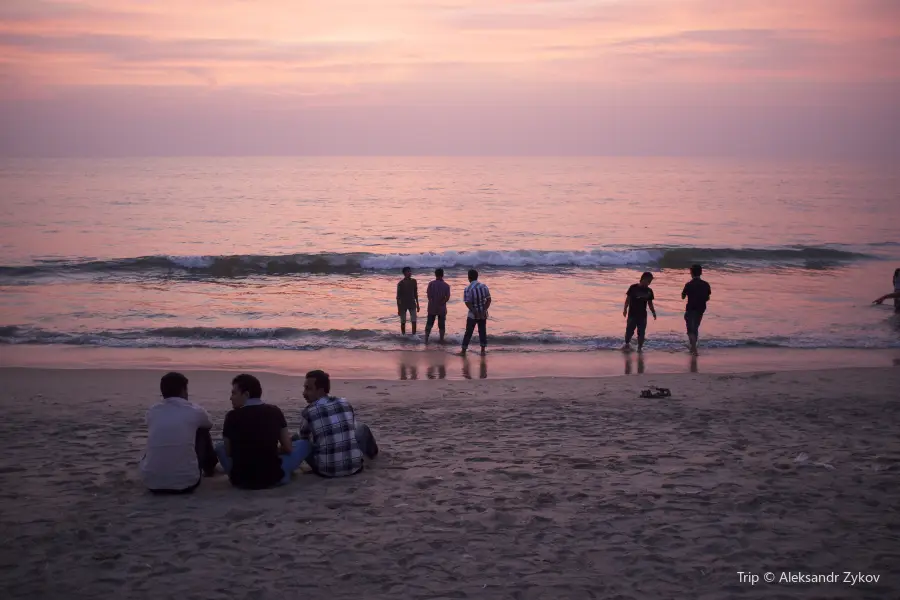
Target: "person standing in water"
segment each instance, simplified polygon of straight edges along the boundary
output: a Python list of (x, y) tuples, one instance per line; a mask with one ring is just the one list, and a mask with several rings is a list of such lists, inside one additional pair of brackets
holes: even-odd
[(481, 349), (481, 354), (485, 356), (487, 343), (486, 322), (488, 315), (488, 310), (491, 305), (492, 300), (488, 286), (478, 281), (479, 274), (477, 270), (469, 269), (468, 274), (469, 285), (465, 288), (463, 297), (465, 305), (469, 310), (467, 317), (466, 328), (462, 344), (461, 355), (465, 356), (475, 328), (477, 325)]
[(684, 286), (681, 299), (687, 299), (684, 316), (690, 345), (690, 352), (696, 355), (699, 333), (699, 328), (711, 294), (711, 286), (701, 278), (702, 274), (702, 265), (696, 264), (689, 269), (693, 279)]
[(444, 270), (438, 267), (435, 271), (435, 279), (428, 284), (426, 293), (428, 301), (427, 312), (428, 310), (425, 333), (425, 342), (427, 345), (434, 323), (437, 318), (439, 334), (439, 341), (443, 344), (445, 335), (447, 308), (447, 304), (451, 295), (450, 287), (444, 280)]
[(894, 300), (894, 310), (896, 313), (900, 313), (900, 268), (895, 270), (893, 277), (893, 282), (894, 292), (891, 294), (887, 294), (873, 301), (873, 304), (882, 304), (885, 300), (893, 298)]
[(631, 351), (631, 340), (636, 329), (638, 336), (638, 351), (641, 352), (644, 343), (647, 323), (647, 310), (648, 306), (655, 320), (657, 316), (653, 303), (654, 297), (653, 291), (649, 286), (653, 279), (652, 273), (644, 272), (641, 277), (639, 283), (633, 284), (627, 290), (623, 313), (627, 320), (625, 342), (622, 351)]
[(411, 324), (411, 334), (416, 335), (416, 328), (417, 314), (419, 310), (419, 304), (416, 280), (411, 277), (411, 267), (404, 267), (402, 271), (404, 278), (399, 281), (397, 287), (397, 303), (398, 313), (401, 323), (401, 334), (406, 335), (406, 322), (407, 312), (409, 313)]

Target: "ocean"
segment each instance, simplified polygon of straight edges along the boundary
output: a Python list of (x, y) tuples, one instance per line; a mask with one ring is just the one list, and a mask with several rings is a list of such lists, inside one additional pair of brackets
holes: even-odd
[[(883, 164), (648, 158), (258, 158), (40, 159), (0, 161), (0, 229), (0, 350), (5, 364), (16, 364), (19, 352), (47, 352), (61, 348), (153, 349), (177, 364), (178, 350), (277, 351), (284, 361), (300, 351), (418, 352), (423, 346), (425, 289), (436, 267), (444, 267), (452, 295), (448, 317), (448, 345), (429, 352), (458, 352), (466, 320), (462, 296), (468, 268), (477, 267), (493, 298), (488, 329), (490, 354), (552, 353), (560, 357), (614, 350), (622, 345), (625, 325), (622, 313), (625, 290), (646, 270), (653, 272), (658, 320), (649, 322), (646, 348), (648, 353), (687, 353), (680, 293), (692, 263), (701, 262), (713, 292), (701, 331), (701, 352), (746, 348), (894, 351), (900, 347), (900, 318), (889, 304), (872, 307), (871, 300), (893, 290), (891, 278), (900, 261), (900, 168)], [(401, 337), (394, 292), (404, 266), (412, 267), (422, 301), (418, 336)]]

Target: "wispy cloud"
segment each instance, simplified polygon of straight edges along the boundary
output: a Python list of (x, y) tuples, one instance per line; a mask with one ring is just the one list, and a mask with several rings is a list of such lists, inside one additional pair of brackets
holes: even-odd
[(47, 35), (0, 33), (0, 46), (38, 53), (87, 55), (102, 56), (122, 62), (155, 62), (176, 60), (187, 61), (210, 61), (221, 62), (238, 61), (261, 62), (269, 61), (284, 62), (302, 62), (349, 56), (361, 57), (372, 48), (372, 44), (345, 42), (292, 43), (277, 43), (248, 39), (172, 39), (109, 35)]

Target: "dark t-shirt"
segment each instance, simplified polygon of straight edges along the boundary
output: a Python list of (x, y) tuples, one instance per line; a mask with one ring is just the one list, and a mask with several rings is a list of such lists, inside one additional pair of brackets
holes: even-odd
[(417, 281), (413, 278), (408, 279), (404, 278), (398, 283), (397, 290), (397, 296), (398, 304), (400, 309), (410, 308), (415, 309), (417, 296)]
[(652, 289), (648, 287), (644, 287), (639, 284), (632, 284), (627, 291), (627, 296), (629, 300), (629, 315), (634, 316), (647, 315), (647, 303), (655, 298)]
[(707, 307), (707, 303), (711, 294), (711, 288), (709, 284), (700, 278), (694, 278), (684, 286), (683, 293), (687, 298), (686, 311), (691, 311), (704, 312)]
[(260, 489), (273, 486), (283, 478), (279, 448), (280, 431), (287, 426), (284, 415), (277, 406), (265, 404), (247, 406), (229, 411), (225, 418), (223, 426), (223, 436), (229, 440), (231, 448), (232, 469), (229, 475), (231, 483), (239, 488)]

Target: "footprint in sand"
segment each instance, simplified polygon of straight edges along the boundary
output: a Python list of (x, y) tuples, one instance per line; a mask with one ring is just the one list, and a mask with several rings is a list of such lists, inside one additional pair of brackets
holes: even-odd
[(416, 482), (415, 486), (420, 489), (426, 489), (442, 483), (443, 479), (439, 477), (435, 478), (427, 477)]
[(247, 510), (233, 509), (226, 512), (225, 517), (225, 521), (240, 521), (249, 519), (254, 517), (258, 515), (258, 512), (255, 510)]

